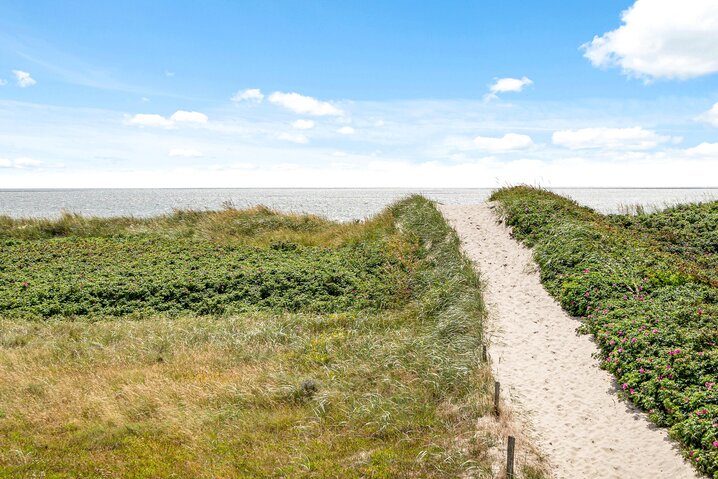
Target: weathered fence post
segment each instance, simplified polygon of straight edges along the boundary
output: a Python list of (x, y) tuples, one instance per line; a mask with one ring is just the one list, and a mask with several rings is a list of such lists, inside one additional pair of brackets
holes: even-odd
[(514, 472), (514, 462), (515, 442), (515, 438), (512, 436), (508, 436), (507, 457), (507, 479), (515, 479)]
[(482, 360), (485, 364), (488, 360), (487, 349), (486, 345), (482, 345)]
[(499, 409), (500, 387), (500, 383), (497, 381), (495, 381), (494, 402), (494, 411), (497, 416), (498, 416), (500, 412)]

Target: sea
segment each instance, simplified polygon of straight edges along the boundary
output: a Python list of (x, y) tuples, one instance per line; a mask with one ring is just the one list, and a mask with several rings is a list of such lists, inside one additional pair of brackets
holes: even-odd
[[(284, 212), (316, 214), (337, 221), (360, 220), (374, 215), (393, 202), (417, 192), (442, 204), (476, 204), (485, 201), (494, 189), (398, 189), (384, 188), (338, 189), (294, 188), (263, 189), (0, 189), (0, 215), (15, 217), (56, 218), (64, 212), (106, 217), (119, 216), (145, 217), (168, 213), (178, 209), (215, 210), (228, 205), (240, 208), (262, 205)], [(626, 207), (640, 205), (650, 211), (681, 203), (718, 200), (718, 188), (555, 188), (551, 190), (604, 213), (614, 213), (624, 211)]]

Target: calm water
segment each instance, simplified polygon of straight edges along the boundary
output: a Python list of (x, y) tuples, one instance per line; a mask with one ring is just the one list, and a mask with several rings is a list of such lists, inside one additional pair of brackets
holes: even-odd
[[(106, 216), (130, 215), (137, 216), (149, 216), (170, 212), (174, 209), (220, 209), (224, 202), (230, 202), (240, 208), (261, 204), (281, 211), (314, 213), (333, 219), (342, 221), (365, 218), (378, 212), (388, 204), (409, 194), (417, 192), (444, 204), (470, 204), (483, 202), (490, 194), (492, 189), (73, 189), (52, 190), (0, 190), (0, 214), (16, 217), (57, 217), (63, 210), (87, 215)], [(603, 212), (616, 212), (621, 205), (641, 204), (650, 208), (657, 208), (676, 203), (694, 201), (718, 200), (718, 188), (710, 189), (570, 189), (558, 188), (553, 190)]]

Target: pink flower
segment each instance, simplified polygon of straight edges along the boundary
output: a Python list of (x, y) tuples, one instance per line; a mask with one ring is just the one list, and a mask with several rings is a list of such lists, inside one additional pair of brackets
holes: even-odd
[(634, 395), (634, 389), (631, 388), (630, 391), (630, 395)]
[(714, 448), (718, 448), (718, 441), (713, 441), (713, 446)]
[(624, 351), (623, 348), (619, 348), (618, 351), (620, 353), (622, 353)]
[(624, 390), (628, 389), (628, 385), (629, 384), (625, 383), (622, 385), (622, 389)]
[(585, 269), (584, 268), (583, 273), (590, 273), (590, 270), (589, 269)]

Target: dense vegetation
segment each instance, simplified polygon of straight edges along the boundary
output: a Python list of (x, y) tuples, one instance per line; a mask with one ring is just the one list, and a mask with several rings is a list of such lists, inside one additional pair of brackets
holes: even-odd
[[(479, 279), (470, 262), (459, 252), (459, 241), (431, 202), (412, 196), (371, 221), (340, 225), (314, 217), (282, 215), (260, 208), (248, 211), (187, 212), (146, 220), (127, 218), (106, 220), (67, 215), (58, 221), (0, 219), (2, 250), (0, 279), (0, 477), (492, 477), (498, 469), (494, 450), (506, 434), (501, 421), (491, 418), (477, 431), (477, 421), (492, 410), (490, 370), (480, 361), (483, 309)], [(525, 477), (542, 477), (528, 445), (521, 447)]]
[(202, 240), (147, 238), (71, 238), (0, 242), (0, 313), (9, 318), (16, 317), (39, 319), (57, 316), (148, 316), (160, 313), (175, 315), (185, 312), (201, 314), (225, 314), (257, 309), (334, 312), (351, 309), (378, 309), (401, 300), (406, 280), (406, 267), (380, 242), (347, 245), (339, 248), (306, 247), (292, 243), (277, 243), (265, 248), (219, 245)]
[[(0, 312), (6, 317), (37, 319), (53, 317), (87, 316), (96, 317), (133, 315), (143, 317), (159, 313), (173, 315), (189, 312), (199, 314), (226, 314), (258, 309), (333, 312), (351, 309), (376, 309), (401, 301), (406, 289), (407, 266), (392, 248), (399, 245), (389, 217), (377, 218), (369, 225), (345, 227), (343, 232), (336, 225), (316, 217), (281, 215), (263, 208), (245, 211), (228, 208), (220, 212), (178, 212), (173, 215), (152, 219), (119, 218), (115, 219), (84, 218), (66, 214), (58, 221), (0, 219), (0, 293)], [(324, 244), (307, 244), (310, 238)]]
[(650, 418), (659, 425), (670, 427), (670, 433), (685, 446), (686, 456), (700, 470), (718, 479), (718, 305), (718, 291), (712, 266), (718, 246), (715, 227), (718, 222), (718, 203), (684, 206), (633, 218), (625, 216), (608, 218), (558, 195), (528, 187), (500, 189), (491, 199), (499, 201), (502, 214), (516, 237), (533, 248), (544, 285), (569, 313), (581, 317), (583, 331), (593, 334), (601, 351), (602, 366), (615, 375), (622, 396), (650, 413)]
[(647, 240), (655, 243), (664, 251), (676, 254), (682, 258), (688, 260), (693, 267), (695, 274), (706, 277), (711, 284), (718, 287), (718, 201), (701, 203), (677, 205), (658, 212), (647, 214), (639, 211), (638, 214), (615, 215), (610, 218), (614, 224), (631, 229)]

